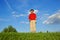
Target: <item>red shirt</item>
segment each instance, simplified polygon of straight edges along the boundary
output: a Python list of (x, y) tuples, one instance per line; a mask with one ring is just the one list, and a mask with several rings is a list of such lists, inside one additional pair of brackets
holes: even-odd
[(31, 13), (30, 15), (29, 13), (29, 20), (36, 20), (36, 14), (35, 13)]

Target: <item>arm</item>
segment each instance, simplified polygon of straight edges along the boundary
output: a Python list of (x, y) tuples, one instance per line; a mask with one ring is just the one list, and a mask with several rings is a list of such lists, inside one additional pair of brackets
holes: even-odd
[(37, 19), (36, 13), (35, 15), (35, 19)]
[[(36, 13), (35, 15), (35, 19), (38, 19), (37, 18)], [(36, 20), (35, 21), (35, 23), (37, 23)]]
[(28, 17), (29, 21), (30, 23), (30, 13)]

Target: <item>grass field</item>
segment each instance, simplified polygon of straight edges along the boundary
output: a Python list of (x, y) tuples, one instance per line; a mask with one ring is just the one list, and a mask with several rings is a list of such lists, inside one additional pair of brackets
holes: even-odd
[(60, 40), (60, 32), (55, 32), (53, 33), (0, 33), (0, 40)]

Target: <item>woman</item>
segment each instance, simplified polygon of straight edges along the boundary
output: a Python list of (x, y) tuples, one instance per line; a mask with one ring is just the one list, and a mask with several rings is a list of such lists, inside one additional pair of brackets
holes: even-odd
[(31, 9), (30, 12), (29, 16), (30, 28), (31, 33), (32, 32), (36, 32), (36, 12), (35, 14), (33, 9)]

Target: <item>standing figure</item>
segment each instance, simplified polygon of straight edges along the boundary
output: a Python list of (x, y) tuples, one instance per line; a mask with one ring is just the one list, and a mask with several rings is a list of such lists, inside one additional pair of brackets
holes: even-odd
[(30, 28), (31, 33), (32, 32), (36, 32), (36, 12), (35, 14), (33, 9), (31, 9), (30, 12), (29, 16)]

